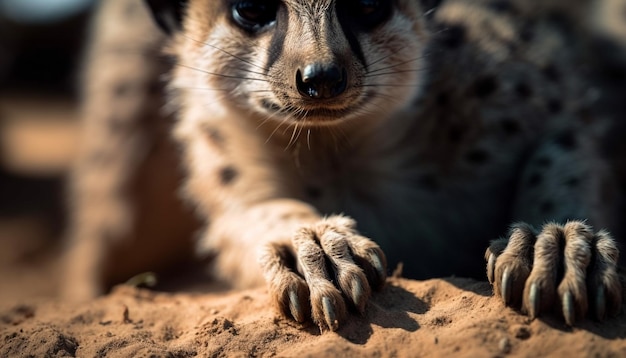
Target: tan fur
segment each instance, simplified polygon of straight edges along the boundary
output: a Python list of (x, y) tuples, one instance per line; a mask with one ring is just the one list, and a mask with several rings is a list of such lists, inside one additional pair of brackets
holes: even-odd
[[(108, 167), (110, 179), (79, 163), (74, 178), (75, 219), (69, 272), (75, 275), (67, 291), (70, 296), (87, 297), (103, 289), (99, 277), (115, 243), (104, 236), (102, 225), (115, 231), (110, 235), (121, 242), (171, 237), (184, 252), (193, 223), (170, 196), (168, 210), (158, 211), (164, 204), (141, 205), (147, 198), (175, 192), (176, 169), (163, 160), (172, 149), (146, 157), (136, 157), (150, 148), (144, 141), (157, 139), (167, 145), (169, 130), (178, 145), (185, 178), (181, 191), (205, 225), (198, 233), (196, 252), (212, 258), (212, 274), (238, 288), (266, 283), (281, 313), (301, 322), (310, 318), (323, 329), (337, 329), (349, 309), (363, 312), (372, 290), (384, 285), (389, 257), (392, 264), (403, 260), (411, 277), (478, 272), (480, 253), (489, 240), (502, 234), (511, 221), (525, 221), (511, 229), (510, 238), (495, 241), (486, 253), (489, 279), (507, 304), (520, 305), (533, 317), (562, 301), (564, 317), (569, 324), (585, 316), (588, 307), (586, 277), (591, 277), (595, 296), (590, 298), (596, 314), (615, 311), (621, 300), (616, 273), (617, 247), (609, 235), (577, 220), (588, 219), (591, 225), (614, 228), (618, 194), (607, 201), (599, 193), (615, 183), (608, 160), (599, 156), (598, 146), (609, 121), (589, 123), (587, 115), (596, 98), (588, 89), (593, 78), (579, 70), (586, 45), (568, 46), (563, 34), (546, 14), (561, 8), (558, 0), (540, 9), (513, 2), (509, 11), (486, 1), (447, 0), (433, 13), (425, 13), (418, 1), (394, 0), (392, 16), (374, 29), (353, 34), (363, 58), (354, 49), (332, 0), (284, 0), (276, 27), (251, 35), (234, 24), (225, 1), (189, 0), (182, 30), (166, 40), (159, 36), (136, 39), (129, 34), (153, 34), (157, 30), (131, 26), (125, 41), (152, 54), (131, 56), (147, 66), (135, 75), (153, 77), (153, 71), (168, 74), (167, 112), (158, 113), (160, 97), (153, 99), (127, 97), (101, 98), (108, 88), (87, 89), (85, 105), (86, 133), (95, 133), (85, 145), (84, 154), (95, 150), (98, 141), (114, 141), (117, 134), (88, 129), (111, 115), (113, 103), (123, 100), (125, 118), (135, 123), (138, 116), (149, 120), (107, 148), (113, 155), (134, 154)], [(298, 90), (298, 77), (310, 63), (337, 64), (348, 74), (344, 93), (321, 101)], [(101, 58), (92, 58), (87, 67), (87, 84), (122, 81), (129, 75), (123, 70), (104, 73)], [(110, 46), (106, 38), (108, 24), (97, 24), (92, 54)], [(119, 15), (121, 1), (108, 0), (101, 10), (104, 16)], [(119, 190), (133, 177), (143, 195), (129, 200), (131, 192)], [(170, 70), (151, 50), (162, 48), (176, 63)], [(174, 112), (177, 119), (171, 129), (161, 114)], [(89, 193), (102, 193), (102, 204), (90, 204)], [(548, 224), (538, 233), (531, 227), (551, 220), (565, 225)], [(146, 268), (156, 266), (143, 254), (136, 256)], [(84, 254), (94, 258), (84, 265), (75, 264)], [(147, 25), (146, 12), (131, 22)], [(573, 19), (587, 12), (563, 11)], [(73, 288), (88, 282), (90, 289), (82, 292)], [(564, 277), (558, 277), (558, 266), (564, 264)], [(149, 247), (172, 247), (150, 241)], [(144, 188), (150, 182), (155, 191)]]

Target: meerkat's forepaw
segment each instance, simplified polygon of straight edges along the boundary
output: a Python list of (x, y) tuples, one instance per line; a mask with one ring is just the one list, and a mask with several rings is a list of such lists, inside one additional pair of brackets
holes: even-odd
[(602, 319), (619, 311), (622, 300), (621, 284), (617, 272), (617, 264), (619, 252), (615, 242), (606, 231), (594, 232), (590, 226), (581, 221), (571, 221), (562, 226), (554, 223), (545, 224), (538, 234), (530, 225), (520, 223), (513, 226), (508, 239), (494, 240), (485, 255), (487, 262), (487, 275), (495, 294), (501, 297), (506, 305), (520, 308), (532, 318), (554, 307), (560, 308), (567, 324), (572, 326), (576, 320), (584, 318), (590, 308), (591, 315), (598, 319)]
[(371, 289), (379, 289), (384, 285), (386, 278), (386, 258), (379, 246), (371, 240), (359, 235), (355, 230), (354, 220), (341, 216), (333, 216), (302, 228), (297, 232), (290, 243), (271, 242), (264, 247), (261, 256), (261, 264), (272, 296), (280, 311), (285, 315), (301, 322), (311, 319), (322, 329), (336, 330), (347, 313), (347, 304), (363, 312), (371, 293)]

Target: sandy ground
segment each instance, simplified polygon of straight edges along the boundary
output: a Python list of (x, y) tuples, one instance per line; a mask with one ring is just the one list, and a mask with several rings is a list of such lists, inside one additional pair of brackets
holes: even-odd
[(72, 305), (52, 300), (28, 300), (14, 304), (0, 312), (0, 356), (101, 357), (159, 357), (286, 356), (446, 356), (486, 357), (501, 356), (531, 356), (626, 357), (626, 319), (624, 315), (603, 323), (587, 321), (572, 329), (567, 328), (555, 317), (532, 321), (505, 307), (492, 297), (488, 283), (459, 278), (447, 278), (419, 282), (402, 279), (391, 279), (384, 290), (374, 296), (363, 316), (352, 315), (338, 332), (321, 332), (313, 325), (302, 326), (278, 316), (272, 308), (265, 289), (220, 293), (160, 293), (128, 286), (118, 286), (109, 295), (83, 305)]
[(58, 250), (41, 240), (44, 231), (36, 220), (21, 219), (0, 223), (0, 264), (0, 357), (192, 357), (271, 356), (375, 356), (388, 357), (455, 356), (478, 357), (517, 356), (626, 357), (626, 314), (601, 322), (586, 320), (569, 329), (556, 313), (532, 321), (502, 304), (492, 293), (489, 283), (456, 277), (419, 281), (391, 278), (383, 290), (374, 294), (364, 315), (352, 314), (338, 332), (322, 332), (313, 324), (301, 325), (281, 317), (272, 306), (265, 289), (214, 292), (183, 286), (173, 292), (161, 292), (125, 285), (116, 286), (111, 293), (94, 301), (77, 305), (55, 299), (56, 287), (62, 278), (58, 274)]
[[(459, 356), (476, 357), (517, 356), (626, 357), (626, 317), (624, 313), (605, 322), (585, 321), (572, 328), (567, 328), (556, 313), (533, 321), (509, 308), (493, 297), (489, 283), (460, 278), (445, 278), (422, 281), (391, 279), (383, 290), (374, 295), (363, 316), (352, 314), (338, 332), (320, 332), (315, 325), (300, 325), (280, 317), (271, 305), (265, 289), (218, 292), (182, 285), (174, 292), (160, 292), (128, 286), (117, 286), (111, 293), (92, 302), (76, 305), (55, 299), (57, 285), (63, 278), (58, 275), (59, 243), (51, 238), (50, 221), (44, 214), (20, 214), (0, 218), (0, 357), (111, 357), (334, 356), (408, 356)], [(4, 104), (5, 119), (2, 123), (3, 166), (26, 175), (59, 175), (67, 168), (68, 157), (72, 151), (73, 115), (67, 108), (21, 106), (27, 109), (15, 112)], [(27, 119), (41, 117), (37, 111), (62, 114), (40, 125)], [(5, 208), (19, 204), (3, 202)]]

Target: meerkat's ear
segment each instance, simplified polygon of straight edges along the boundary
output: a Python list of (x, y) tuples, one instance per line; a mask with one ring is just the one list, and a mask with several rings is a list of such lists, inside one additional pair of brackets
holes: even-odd
[(170, 35), (182, 29), (182, 20), (186, 5), (187, 5), (187, 0), (144, 0), (150, 9), (154, 19), (161, 29), (166, 33)]

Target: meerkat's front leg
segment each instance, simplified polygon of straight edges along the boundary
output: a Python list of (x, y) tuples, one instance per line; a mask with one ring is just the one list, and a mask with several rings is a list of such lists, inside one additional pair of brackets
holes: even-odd
[(622, 288), (617, 272), (619, 250), (615, 241), (608, 232), (601, 230), (595, 231), (583, 218), (588, 219), (596, 225), (603, 224), (598, 218), (608, 217), (602, 213), (610, 212), (613, 203), (608, 200), (597, 201), (603, 185), (607, 185), (605, 169), (598, 158), (591, 160), (593, 151), (584, 140), (578, 138), (572, 133), (563, 133), (538, 148), (522, 178), (521, 189), (516, 215), (534, 225), (545, 223), (539, 231), (527, 223), (514, 224), (507, 238), (494, 241), (486, 252), (488, 280), (493, 284), (495, 294), (501, 297), (506, 305), (519, 307), (532, 318), (553, 308), (560, 309), (567, 324), (571, 325), (577, 320), (583, 319), (590, 310), (593, 317), (600, 319), (618, 312), (622, 303)]
[(384, 284), (386, 276), (386, 259), (378, 244), (356, 233), (354, 221), (344, 216), (321, 217), (317, 211), (307, 203), (294, 199), (294, 186), (279, 163), (282, 150), (274, 151), (255, 130), (231, 118), (207, 119), (184, 114), (175, 134), (184, 147), (184, 155), (189, 173), (186, 189), (187, 197), (196, 204), (209, 223), (198, 244), (199, 252), (216, 252), (215, 274), (237, 286), (247, 287), (267, 281), (271, 296), (282, 313), (300, 322), (311, 319), (322, 329), (337, 329), (340, 322), (345, 318), (347, 304), (363, 312), (372, 288), (379, 288)]
[(621, 305), (621, 286), (616, 270), (618, 251), (615, 242), (607, 232), (603, 231), (594, 232), (590, 226), (580, 221), (570, 221), (563, 225), (553, 223), (545, 224), (539, 232), (528, 224), (517, 224), (511, 230), (509, 238), (492, 243), (486, 254), (488, 262), (488, 277), (494, 288), (494, 293), (502, 298), (505, 304), (520, 308), (532, 318), (555, 307), (560, 307), (567, 324), (571, 325), (577, 320), (584, 318), (590, 309), (593, 318), (601, 319), (618, 312)]
[(343, 216), (332, 216), (308, 225), (301, 226), (292, 237), (290, 242), (270, 241), (262, 247), (260, 262), (274, 300), (284, 314), (300, 322), (305, 321), (309, 313), (308, 306), (310, 301), (312, 318), (321, 328), (328, 327), (333, 330), (337, 329), (340, 321), (345, 317), (346, 309), (344, 298), (360, 312), (363, 312), (372, 288), (377, 289), (383, 286), (386, 278), (386, 264), (384, 254), (374, 242), (358, 234), (354, 229), (355, 221)]

